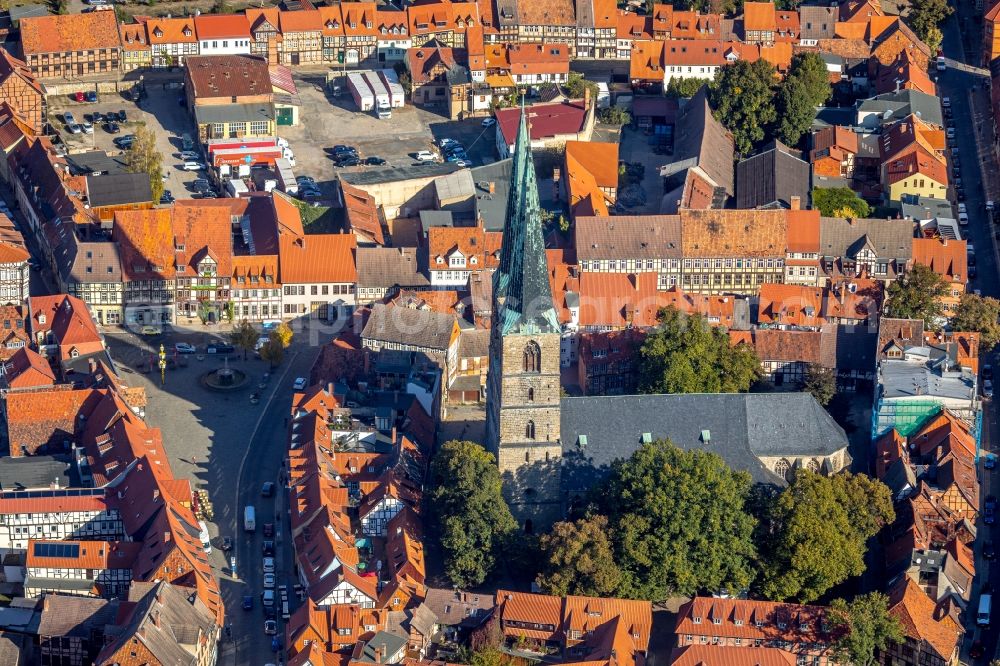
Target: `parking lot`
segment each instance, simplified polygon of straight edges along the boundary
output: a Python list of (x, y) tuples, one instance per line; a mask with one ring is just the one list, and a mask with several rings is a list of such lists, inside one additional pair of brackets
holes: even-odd
[[(158, 148), (163, 156), (163, 168), (167, 178), (165, 186), (176, 198), (191, 197), (190, 183), (196, 178), (205, 176), (194, 172), (185, 172), (180, 167), (181, 136), (186, 133), (194, 136), (195, 126), (186, 109), (178, 104), (179, 90), (164, 89), (162, 84), (146, 85), (146, 95), (138, 105), (117, 95), (104, 94), (94, 103), (72, 101), (69, 97), (50, 98), (49, 106), (51, 123), (59, 132), (70, 153), (92, 150), (102, 150), (114, 155), (124, 153), (114, 143), (115, 138), (134, 133), (136, 126), (145, 125), (155, 133)], [(93, 134), (72, 134), (67, 130), (64, 120), (65, 112), (71, 112), (76, 122), (81, 123), (88, 119), (96, 112), (103, 114), (125, 110), (128, 120), (124, 123), (119, 123), (120, 132), (115, 134), (108, 133), (103, 125), (95, 125)]]
[[(465, 145), (473, 167), (495, 161), (495, 127), (483, 128), (481, 119), (451, 121), (439, 115), (408, 105), (401, 109), (393, 109), (391, 120), (379, 120), (372, 114), (358, 111), (350, 94), (346, 91), (336, 98), (328, 94), (320, 77), (296, 77), (296, 84), (301, 102), (299, 126), (279, 128), (279, 135), (287, 139), (295, 154), (297, 175), (310, 175), (322, 184), (329, 184), (340, 171), (407, 166), (415, 164), (414, 154), (422, 150), (436, 150), (435, 142), (445, 136), (454, 139)], [(337, 168), (331, 158), (331, 148), (336, 145), (349, 145), (356, 148), (361, 159), (374, 156), (386, 160), (385, 167), (364, 166)]]

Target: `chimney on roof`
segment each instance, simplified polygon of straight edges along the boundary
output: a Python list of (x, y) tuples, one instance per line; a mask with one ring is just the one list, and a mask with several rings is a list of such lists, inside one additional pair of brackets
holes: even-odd
[(383, 650), (382, 646), (377, 646), (374, 651), (374, 660), (376, 664), (381, 664), (383, 659)]
[(164, 540), (163, 538), (164, 543), (169, 543), (171, 540), (171, 534), (169, 530), (165, 530), (163, 534), (164, 534)]
[(790, 197), (790, 206), (791, 210), (796, 210), (796, 211), (801, 209), (801, 197), (798, 195), (794, 195)]
[(586, 111), (590, 106), (591, 99), (590, 90), (588, 86), (584, 92), (584, 110)]

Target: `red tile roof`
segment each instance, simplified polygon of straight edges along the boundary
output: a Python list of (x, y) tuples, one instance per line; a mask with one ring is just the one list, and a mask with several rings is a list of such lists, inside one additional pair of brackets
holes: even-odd
[(777, 20), (775, 6), (774, 2), (745, 2), (743, 19), (745, 31), (767, 31), (774, 32), (777, 28)]
[(147, 31), (150, 44), (194, 43), (198, 41), (195, 29), (194, 18), (180, 17), (178, 18), (154, 18), (146, 21)]
[[(530, 138), (535, 141), (551, 137), (575, 134), (581, 131), (585, 123), (586, 113), (582, 103), (569, 101), (555, 104), (540, 104), (529, 106), (526, 112), (529, 120)], [(507, 145), (513, 145), (520, 119), (520, 109), (516, 108), (499, 109), (496, 113), (497, 121)]]
[(56, 377), (49, 363), (36, 352), (29, 347), (25, 346), (16, 351), (4, 364), (4, 379), (9, 387), (14, 389), (35, 388), (55, 385)]
[(890, 613), (900, 621), (905, 636), (933, 648), (942, 660), (947, 662), (952, 659), (964, 630), (950, 616), (940, 614), (935, 603), (919, 586), (911, 577), (905, 576), (889, 591), (890, 605)]
[(355, 283), (357, 279), (355, 252), (358, 244), (353, 234), (336, 234), (306, 235), (294, 237), (288, 234), (284, 234), (279, 237), (279, 256), (280, 280), (282, 284), (325, 283)]
[(199, 40), (214, 39), (241, 38), (250, 39), (250, 26), (249, 22), (244, 14), (201, 14), (194, 18), (195, 28)]
[[(60, 360), (66, 360), (77, 355), (85, 355), (104, 350), (104, 343), (87, 305), (77, 297), (64, 294), (47, 296), (32, 296), (29, 300), (31, 311), (31, 327), (37, 342), (39, 334), (44, 337), (51, 335), (54, 344), (58, 346)], [(41, 344), (50, 344), (47, 339)]]
[(70, 14), (23, 18), (20, 22), (21, 42), (23, 52), (27, 56), (44, 53), (56, 53), (121, 48), (121, 42), (118, 23), (115, 12), (96, 11), (83, 14)]
[(175, 262), (177, 266), (184, 266), (184, 270), (177, 270), (176, 275), (195, 277), (198, 263), (208, 255), (216, 262), (218, 276), (228, 276), (232, 274), (232, 225), (230, 204), (225, 200), (215, 202), (211, 201), (191, 200), (174, 202), (171, 222), (175, 243)]
[(793, 666), (797, 663), (795, 655), (790, 652), (776, 648), (766, 647), (744, 647), (709, 645), (690, 645), (682, 647), (674, 648), (671, 654), (671, 665), (676, 666), (715, 666), (716, 664), (728, 666)]

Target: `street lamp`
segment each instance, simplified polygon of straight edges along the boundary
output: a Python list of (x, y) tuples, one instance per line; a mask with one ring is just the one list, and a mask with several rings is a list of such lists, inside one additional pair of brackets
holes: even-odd
[(161, 372), (161, 385), (165, 384), (166, 355), (165, 349), (163, 344), (161, 342), (159, 352), (159, 361), (158, 365)]

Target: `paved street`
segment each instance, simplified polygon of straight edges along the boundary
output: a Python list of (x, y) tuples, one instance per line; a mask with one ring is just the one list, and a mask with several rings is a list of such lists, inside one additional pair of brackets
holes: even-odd
[[(939, 81), (940, 95), (951, 98), (961, 163), (961, 175), (966, 191), (970, 223), (963, 231), (969, 241), (975, 245), (977, 275), (969, 287), (978, 289), (986, 296), (1000, 296), (998, 280), (998, 258), (994, 233), (995, 228), (985, 207), (986, 200), (1000, 201), (1000, 176), (992, 148), (993, 126), (990, 108), (988, 80), (979, 69), (951, 66), (954, 61), (967, 61), (974, 66), (979, 64), (979, 36), (970, 6), (960, 6), (958, 15), (950, 18), (945, 27), (943, 49), (950, 65)], [(994, 620), (992, 627), (982, 630), (975, 628), (975, 615), (981, 591), (990, 589), (1000, 570), (996, 561), (987, 561), (982, 556), (983, 544), (988, 541), (996, 542), (994, 527), (980, 522), (977, 526), (976, 552), (977, 570), (976, 585), (966, 617), (967, 632), (963, 652), (965, 663), (987, 664), (996, 653), (1000, 636), (1000, 622)], [(1000, 434), (997, 430), (998, 420), (994, 402), (984, 402), (981, 444), (983, 450), (991, 450)], [(981, 468), (980, 502), (989, 494), (996, 494), (994, 475)], [(967, 657), (970, 646), (977, 640), (982, 642), (985, 656), (977, 661)], [(980, 356), (980, 365), (988, 363), (997, 366), (996, 352)]]
[[(271, 639), (263, 633), (264, 614), (260, 594), (263, 590), (262, 552), (264, 523), (275, 522), (277, 583), (288, 585), (292, 611), (298, 604), (292, 591), (295, 580), (287, 526), (288, 522), (285, 497), (281, 485), (273, 499), (259, 496), (264, 481), (278, 481), (286, 444), (285, 425), (291, 402), (293, 378), (308, 375), (320, 347), (308, 344), (309, 336), (303, 333), (301, 340), (292, 342), (285, 359), (261, 389), (262, 376), (269, 371), (266, 363), (251, 357), (246, 361), (237, 353), (228, 360), (229, 366), (247, 373), (251, 380), (246, 386), (231, 393), (216, 393), (203, 388), (197, 380), (204, 373), (225, 363), (222, 358), (186, 356), (187, 366), (169, 370), (162, 388), (158, 372), (143, 375), (135, 369), (164, 343), (168, 349), (177, 341), (191, 342), (203, 349), (206, 342), (219, 336), (215, 333), (178, 331), (152, 338), (141, 338), (125, 331), (108, 331), (108, 344), (126, 382), (145, 387), (150, 399), (145, 416), (149, 425), (163, 429), (165, 446), (176, 477), (190, 478), (195, 488), (207, 490), (214, 509), (214, 521), (208, 525), (214, 547), (209, 559), (220, 581), (233, 641), (223, 640), (220, 664), (263, 664), (277, 662), (271, 650)], [(237, 575), (234, 579), (221, 544), (223, 536), (234, 537)], [(257, 529), (252, 535), (243, 531), (243, 510), (247, 504), (255, 505)], [(242, 596), (254, 595), (254, 608), (250, 613), (241, 609)], [(248, 397), (254, 392), (260, 393), (260, 402), (252, 406)], [(278, 607), (279, 635), (284, 630)]]

